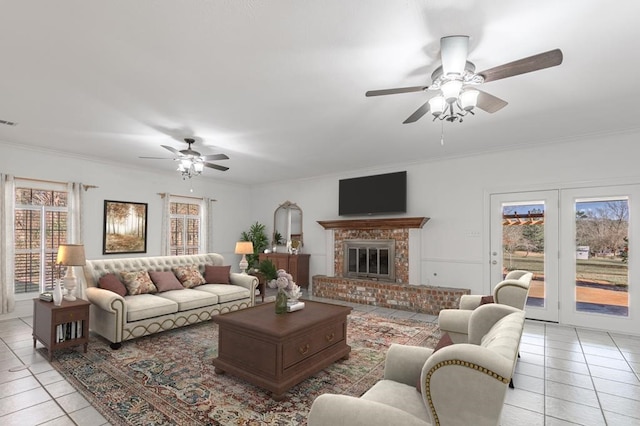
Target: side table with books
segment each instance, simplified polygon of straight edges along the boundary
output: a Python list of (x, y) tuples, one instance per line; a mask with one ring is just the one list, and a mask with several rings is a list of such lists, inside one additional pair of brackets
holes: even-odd
[(73, 301), (63, 300), (60, 306), (56, 306), (53, 302), (44, 301), (39, 299), (34, 299), (33, 330), (34, 349), (38, 340), (48, 349), (49, 360), (52, 359), (53, 350), (65, 348), (82, 344), (86, 354), (87, 350), (89, 337), (89, 312), (90, 302), (80, 299)]

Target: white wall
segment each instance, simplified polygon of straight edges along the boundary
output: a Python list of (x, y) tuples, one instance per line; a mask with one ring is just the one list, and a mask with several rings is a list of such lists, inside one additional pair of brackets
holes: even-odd
[(271, 233), (273, 226), (273, 212), (278, 204), (287, 200), (297, 203), (303, 210), (304, 252), (311, 254), (311, 274), (325, 274), (327, 253), (325, 247), (326, 236), (323, 228), (315, 221), (338, 219), (338, 179), (403, 170), (408, 172), (408, 210), (405, 216), (425, 216), (431, 218), (422, 230), (421, 269), (422, 282), (413, 284), (427, 284), (471, 289), (472, 293), (488, 293), (490, 286), (488, 272), (489, 251), (488, 218), (487, 193), (516, 190), (553, 189), (585, 184), (600, 185), (617, 183), (640, 182), (638, 134), (619, 134), (566, 142), (559, 142), (526, 149), (491, 153), (469, 157), (418, 163), (400, 167), (353, 171), (340, 175), (254, 186), (251, 197), (255, 208), (255, 219), (266, 224)]

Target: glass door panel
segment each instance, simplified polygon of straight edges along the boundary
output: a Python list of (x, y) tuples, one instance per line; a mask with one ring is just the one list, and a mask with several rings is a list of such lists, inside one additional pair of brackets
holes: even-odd
[(634, 258), (638, 252), (638, 234), (640, 228), (634, 215), (640, 210), (640, 185), (621, 185), (605, 187), (566, 189), (561, 191), (561, 205), (565, 207), (561, 212), (563, 227), (561, 231), (561, 297), (562, 301), (560, 313), (562, 323), (625, 332), (638, 333), (633, 321), (636, 314), (634, 309), (640, 302), (640, 296), (632, 288), (640, 278), (639, 271)]
[(501, 281), (508, 272), (517, 269), (531, 271), (533, 275), (526, 309), (527, 317), (551, 321), (558, 321), (558, 300), (557, 277), (558, 273), (557, 244), (558, 217), (557, 206), (558, 191), (533, 191), (524, 193), (492, 194), (491, 199), (491, 283), (492, 287)]

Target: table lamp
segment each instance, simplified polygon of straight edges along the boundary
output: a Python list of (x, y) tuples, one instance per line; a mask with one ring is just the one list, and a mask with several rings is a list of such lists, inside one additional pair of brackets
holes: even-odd
[(246, 270), (248, 267), (248, 262), (246, 258), (246, 254), (253, 254), (254, 250), (252, 241), (240, 241), (236, 243), (235, 254), (242, 254), (242, 258), (239, 264), (240, 269), (242, 274), (246, 274)]
[(85, 257), (84, 246), (81, 244), (59, 244), (58, 249), (56, 264), (67, 267), (66, 273), (63, 279), (64, 287), (67, 292), (64, 296), (64, 300), (72, 301), (76, 300), (75, 294), (73, 294), (77, 284), (77, 280), (74, 274), (74, 266), (84, 266), (86, 262)]

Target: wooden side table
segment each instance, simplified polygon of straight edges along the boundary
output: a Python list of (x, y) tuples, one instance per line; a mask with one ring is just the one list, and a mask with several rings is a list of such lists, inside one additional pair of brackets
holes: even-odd
[(38, 299), (34, 299), (33, 331), (34, 349), (36, 346), (36, 342), (39, 341), (48, 349), (49, 359), (51, 362), (53, 350), (84, 344), (84, 353), (87, 352), (89, 333), (89, 312), (90, 302), (80, 299), (73, 301), (63, 300), (61, 305), (57, 306), (52, 302), (48, 302)]

